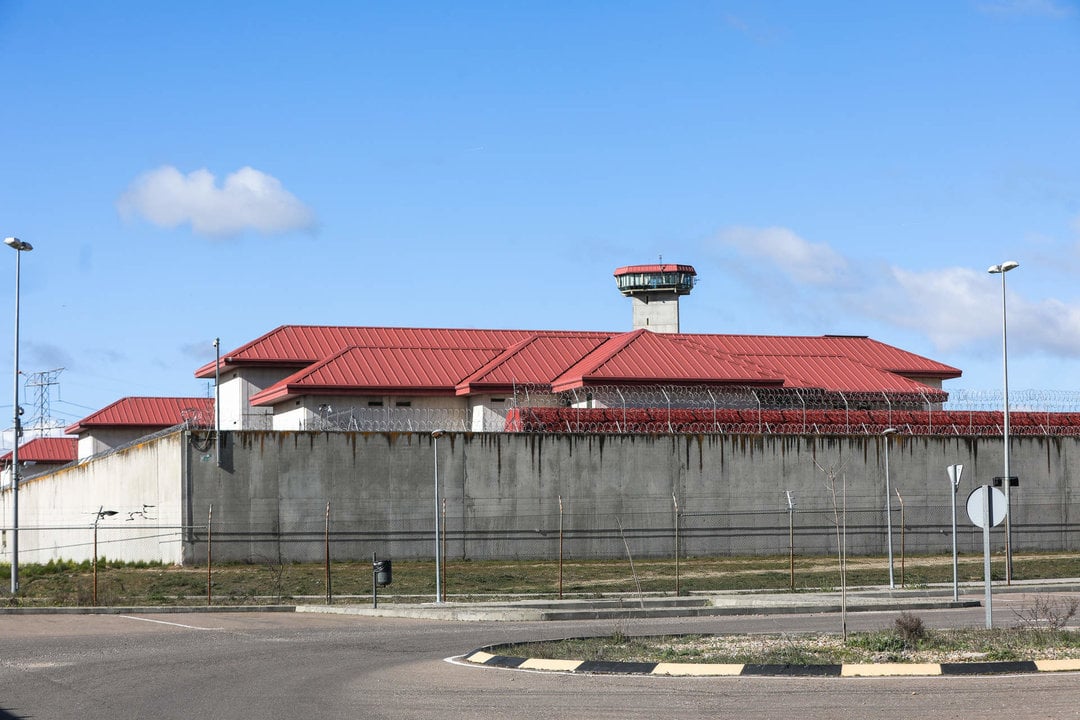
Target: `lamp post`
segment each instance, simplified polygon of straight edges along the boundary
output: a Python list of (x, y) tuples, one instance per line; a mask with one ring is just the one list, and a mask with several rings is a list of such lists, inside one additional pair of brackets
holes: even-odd
[(16, 251), (15, 303), (14, 350), (13, 394), (14, 421), (13, 426), (13, 443), (11, 473), (13, 518), (12, 559), (11, 563), (10, 588), (13, 597), (18, 591), (18, 548), (19, 528), (18, 494), (19, 478), (18, 449), (21, 433), (20, 417), (22, 410), (19, 405), (18, 387), (19, 369), (19, 311), (21, 254), (32, 250), (32, 245), (15, 237), (6, 237), (4, 243)]
[(95, 514), (96, 515), (93, 528), (93, 558), (92, 562), (93, 572), (93, 606), (97, 607), (98, 593), (98, 584), (97, 565), (98, 555), (97, 551), (98, 543), (98, 524), (101, 518), (117, 515), (119, 511), (111, 510), (104, 510), (102, 505)]
[(1006, 290), (1005, 273), (1020, 266), (1017, 261), (1007, 261), (987, 268), (990, 274), (1001, 274), (1002, 328), (1003, 368), (1003, 428), (1004, 488), (1006, 504), (1005, 525), (1006, 573), (1006, 583), (1011, 585), (1013, 564), (1012, 559), (1011, 530), (1011, 507), (1010, 486), (1011, 482), (1010, 463), (1010, 449), (1009, 432), (1010, 424), (1009, 411), (1007, 331)]
[(891, 436), (899, 432), (894, 428), (887, 428), (882, 433), (885, 439), (885, 486), (886, 508), (887, 540), (888, 569), (889, 583), (890, 590), (895, 588), (894, 575), (893, 544), (892, 535), (891, 512), (891, 499), (889, 459), (889, 447)]
[(431, 433), (434, 446), (433, 452), (434, 457), (435, 521), (435, 563), (436, 585), (436, 603), (442, 603), (443, 599), (442, 593), (441, 570), (442, 561), (440, 543), (441, 522), (440, 517), (440, 492), (437, 443), (438, 439), (446, 433), (442, 430), (436, 430)]
[(220, 445), (221, 441), (220, 386), (220, 338), (215, 338), (213, 344), (216, 356), (215, 365), (215, 385), (214, 408), (215, 446), (215, 463), (219, 469), (221, 466)]

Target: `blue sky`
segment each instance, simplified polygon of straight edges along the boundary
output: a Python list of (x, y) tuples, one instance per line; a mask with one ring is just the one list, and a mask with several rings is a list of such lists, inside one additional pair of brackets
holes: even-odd
[[(1008, 275), (1010, 389), (1080, 390), (1080, 40), (1080, 5), (1074, 0), (946, 0), (931, 2), (637, 2), (455, 3), (297, 2), (73, 3), (0, 0), (3, 108), (0, 230), (35, 245), (22, 262), (22, 371), (64, 369), (50, 405), (52, 417), (72, 422), (126, 395), (206, 395), (193, 370), (212, 359), (215, 336), (226, 351), (286, 323), (603, 330), (628, 330), (632, 314), (610, 275), (617, 266), (663, 260), (695, 265), (701, 282), (682, 306), (683, 331), (767, 334), (864, 334), (959, 367), (965, 376), (945, 387), (994, 390), (1001, 385), (1001, 284), (986, 268), (1009, 259), (1022, 265)], [(0, 378), (11, 378), (14, 254), (0, 252)], [(11, 418), (10, 389), (0, 393), (0, 410)]]

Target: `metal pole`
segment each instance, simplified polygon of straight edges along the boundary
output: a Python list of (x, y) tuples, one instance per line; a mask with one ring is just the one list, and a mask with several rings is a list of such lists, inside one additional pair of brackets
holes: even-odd
[(1005, 273), (1020, 266), (1016, 261), (1007, 261), (989, 268), (988, 273), (1001, 275), (1002, 338), (1003, 356), (1003, 426), (1004, 488), (1006, 507), (1005, 520), (1006, 584), (1011, 585), (1013, 566), (1012, 553), (1011, 530), (1010, 456), (1010, 430), (1008, 376), (1008, 363), (1006, 286)]
[(958, 562), (957, 539), (956, 502), (956, 491), (954, 486), (952, 496), (952, 505), (951, 509), (952, 521), (952, 553), (953, 587), (953, 600), (958, 602)]
[(436, 595), (435, 600), (437, 604), (442, 602), (441, 565), (442, 561), (441, 555), (440, 540), (441, 523), (440, 518), (440, 491), (438, 465), (438, 438), (444, 435), (444, 431), (438, 430), (432, 432), (434, 464), (434, 485), (435, 497), (434, 501), (435, 523), (435, 571)]
[(207, 604), (209, 607), (212, 603), (212, 581), (211, 583), (212, 574), (211, 570), (212, 564), (212, 504), (210, 504), (208, 512), (207, 543)]
[(220, 443), (221, 432), (220, 413), (220, 339), (216, 337), (213, 344), (216, 352), (215, 375), (215, 402), (214, 406), (215, 420), (215, 460), (217, 468), (221, 468)]
[(559, 574), (558, 595), (561, 600), (563, 596), (563, 555), (564, 539), (563, 504), (561, 494), (558, 498), (559, 504)]
[(1011, 527), (1010, 460), (1010, 424), (1007, 353), (1007, 324), (1005, 280), (1006, 272), (1000, 272), (1002, 284), (1002, 327), (1003, 349), (1003, 423), (1004, 489), (1006, 503), (1005, 526), (1006, 572), (1006, 584), (1011, 585), (1013, 565), (1012, 558)]
[(13, 517), (12, 528), (12, 556), (10, 578), (10, 590), (13, 597), (17, 594), (19, 587), (18, 569), (19, 557), (19, 474), (18, 451), (21, 434), (21, 411), (18, 392), (19, 368), (20, 292), (21, 253), (33, 249), (31, 245), (14, 237), (5, 238), (5, 243), (16, 251), (15, 300), (13, 392), (13, 442), (11, 472)]
[(794, 562), (794, 549), (793, 526), (793, 509), (789, 507), (789, 590), (794, 591), (795, 587)]
[(442, 567), (442, 578), (443, 598), (445, 601), (446, 589), (446, 556), (446, 500), (443, 496), (441, 504), (441, 545)]
[(901, 508), (901, 548), (900, 552), (901, 556), (900, 582), (901, 588), (905, 588), (905, 562), (906, 558), (905, 549), (905, 537), (906, 533), (905, 512), (905, 508), (903, 500), (898, 490), (895, 491)]
[(983, 538), (984, 552), (985, 626), (988, 630), (992, 628), (992, 597), (990, 551), (990, 533), (992, 521), (992, 487), (983, 485)]
[(680, 563), (679, 540), (679, 508), (676, 496), (672, 494), (675, 512), (674, 525), (674, 539), (675, 561), (676, 597), (679, 597), (681, 593), (680, 578)]
[(331, 503), (329, 501), (326, 507), (324, 539), (325, 549), (325, 573), (326, 599), (328, 605), (332, 603), (331, 576), (330, 567), (330, 545), (329, 536)]
[(891, 508), (890, 474), (889, 463), (889, 452), (890, 436), (898, 431), (892, 428), (887, 428), (883, 433), (885, 440), (885, 482), (886, 504), (887, 540), (888, 568), (889, 585), (890, 589), (895, 589), (894, 576), (893, 548), (892, 539)]
[(954, 602), (958, 601), (958, 562), (957, 539), (956, 500), (956, 494), (962, 475), (963, 469), (963, 465), (957, 464), (948, 466), (947, 471), (950, 481), (951, 497), (952, 547), (953, 585), (953, 598)]
[(793, 523), (794, 501), (793, 495), (791, 491), (786, 491), (789, 519), (789, 588), (793, 593), (795, 589), (794, 556), (794, 540)]
[(93, 606), (96, 607), (98, 599), (97, 556), (98, 523), (101, 517), (103, 506), (101, 506), (95, 518), (93, 532), (93, 555), (92, 559), (93, 577)]

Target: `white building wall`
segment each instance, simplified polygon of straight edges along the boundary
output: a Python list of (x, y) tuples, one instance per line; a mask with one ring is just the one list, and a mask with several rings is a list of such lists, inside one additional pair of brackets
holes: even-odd
[(98, 454), (104, 453), (116, 448), (124, 446), (156, 431), (161, 428), (143, 428), (133, 429), (111, 428), (97, 428), (79, 434), (77, 450), (78, 458), (81, 461)]
[[(98, 556), (123, 561), (159, 561), (169, 564), (181, 563), (182, 501), (182, 432), (144, 443), (48, 474), (21, 480), (19, 494), (19, 563), (45, 563), (51, 560), (89, 561), (93, 555), (94, 521), (99, 510), (116, 511), (116, 515), (101, 518), (98, 523)], [(7, 484), (0, 492), (0, 556), (10, 563), (12, 550), (12, 492)]]
[(252, 396), (292, 374), (288, 370), (255, 368), (229, 369), (221, 375), (221, 385), (219, 390), (221, 422), (222, 430), (262, 430), (271, 428), (272, 409), (251, 405), (250, 400)]
[(350, 430), (386, 430), (422, 431), (432, 429), (442, 429), (462, 431), (470, 428), (470, 410), (468, 397), (444, 396), (381, 395), (377, 396), (307, 396), (289, 399), (273, 407), (273, 430), (290, 431), (328, 428)]
[(470, 407), (470, 429), (474, 432), (505, 432), (505, 418), (507, 410), (512, 404), (511, 398), (504, 394), (491, 396), (487, 395), (470, 396), (468, 400)]

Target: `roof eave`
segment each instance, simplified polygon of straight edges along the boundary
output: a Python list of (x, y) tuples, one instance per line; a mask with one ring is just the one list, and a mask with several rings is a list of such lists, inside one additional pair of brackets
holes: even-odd
[(453, 396), (456, 389), (452, 386), (353, 386), (347, 387), (328, 385), (302, 385), (286, 384), (271, 387), (252, 396), (250, 403), (256, 406), (272, 406), (286, 400), (309, 396), (357, 397), (362, 396)]

